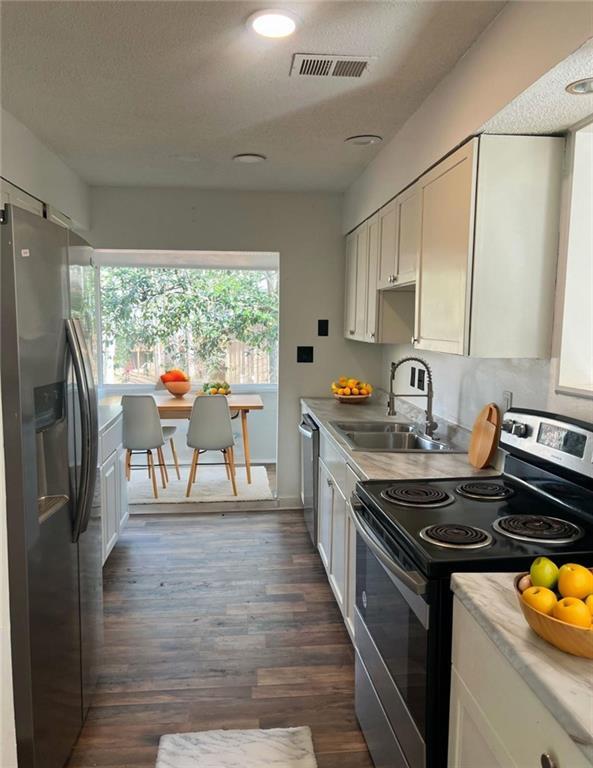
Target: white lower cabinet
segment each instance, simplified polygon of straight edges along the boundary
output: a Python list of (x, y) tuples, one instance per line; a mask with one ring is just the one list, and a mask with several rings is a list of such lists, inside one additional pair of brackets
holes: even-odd
[(326, 570), (329, 570), (331, 561), (332, 545), (332, 526), (333, 504), (333, 480), (330, 473), (324, 462), (320, 459), (319, 464), (318, 503), (318, 550)]
[(102, 524), (103, 538), (103, 562), (104, 564), (117, 540), (119, 529), (119, 502), (121, 495), (120, 464), (117, 451), (114, 451), (102, 465), (100, 471)]
[(127, 521), (129, 515), (127, 493), (127, 482), (125, 472), (125, 451), (122, 446), (122, 420), (120, 416), (107, 427), (99, 432), (99, 452), (100, 460), (98, 485), (99, 484), (102, 524), (102, 559), (105, 563)]
[(347, 561), (347, 550), (346, 527), (347, 516), (346, 499), (339, 486), (334, 483), (333, 490), (332, 529), (332, 545), (329, 576), (330, 582), (340, 609), (344, 614), (346, 595)]
[(318, 550), (327, 574), (330, 585), (342, 613), (350, 636), (354, 640), (354, 627), (356, 536), (356, 530), (353, 522), (350, 498), (356, 483), (359, 478), (332, 441), (322, 434), (321, 445), (321, 457), (319, 462), (318, 519)]
[(553, 768), (583, 768), (590, 765), (580, 750), (519, 674), (504, 657), (460, 601), (456, 597), (454, 605), (451, 694), (450, 708), (448, 768), (538, 768), (543, 765)]

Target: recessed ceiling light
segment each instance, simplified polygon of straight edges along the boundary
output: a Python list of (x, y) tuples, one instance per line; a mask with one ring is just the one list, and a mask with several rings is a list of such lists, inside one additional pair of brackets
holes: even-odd
[(361, 135), (356, 135), (349, 137), (344, 140), (346, 144), (347, 143), (353, 144), (359, 146), (366, 146), (379, 143), (383, 140), (381, 136), (377, 135), (367, 134), (363, 134)]
[(572, 82), (566, 86), (566, 91), (571, 94), (576, 95), (586, 95), (593, 94), (593, 77), (589, 77)]
[(270, 9), (256, 12), (249, 17), (248, 22), (248, 26), (254, 30), (259, 35), (270, 38), (283, 38), (289, 36), (295, 31), (297, 24), (297, 16), (287, 11)]
[(242, 153), (234, 156), (233, 159), (236, 162), (246, 164), (253, 164), (262, 162), (266, 160), (266, 156), (261, 154), (251, 153)]
[(186, 153), (184, 154), (177, 154), (171, 155), (172, 159), (182, 162), (195, 163), (200, 161), (199, 155), (195, 153)]

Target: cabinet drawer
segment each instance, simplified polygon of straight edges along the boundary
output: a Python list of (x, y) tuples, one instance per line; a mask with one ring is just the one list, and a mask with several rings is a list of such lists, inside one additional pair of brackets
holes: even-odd
[(99, 441), (99, 447), (100, 463), (104, 463), (115, 450), (121, 445), (123, 437), (122, 429), (123, 421), (120, 416), (113, 424), (101, 433)]
[(346, 460), (332, 440), (324, 433), (320, 431), (320, 458), (323, 460), (334, 480), (344, 495), (346, 497)]

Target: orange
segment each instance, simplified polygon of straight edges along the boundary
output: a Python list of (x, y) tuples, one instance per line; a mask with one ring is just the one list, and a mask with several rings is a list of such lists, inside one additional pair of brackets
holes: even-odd
[(364, 387), (362, 387), (359, 391), (360, 394), (363, 395), (367, 395), (368, 393), (367, 389)]
[(210, 394), (215, 395), (218, 393), (218, 389), (216, 388), (211, 388), (210, 390)]
[(592, 594), (588, 596), (587, 597), (584, 602), (589, 609), (593, 618), (593, 594)]
[(554, 618), (570, 624), (587, 628), (591, 628), (592, 620), (591, 613), (586, 604), (581, 600), (575, 597), (564, 597), (554, 606), (553, 613)]
[(562, 566), (559, 571), (557, 589), (563, 597), (571, 597), (583, 599), (593, 592), (593, 572), (583, 566), (576, 564), (570, 563)]
[(353, 387), (351, 393), (353, 395), (359, 395), (359, 389), (355, 387)]
[(344, 395), (344, 388), (342, 387), (338, 389), (337, 394), (340, 395)]
[(351, 395), (351, 391), (350, 387), (345, 387), (343, 390), (343, 394), (346, 396), (350, 396)]
[(545, 587), (531, 586), (524, 590), (522, 594), (522, 599), (529, 605), (537, 611), (548, 615), (552, 614), (557, 602), (556, 596), (553, 591)]

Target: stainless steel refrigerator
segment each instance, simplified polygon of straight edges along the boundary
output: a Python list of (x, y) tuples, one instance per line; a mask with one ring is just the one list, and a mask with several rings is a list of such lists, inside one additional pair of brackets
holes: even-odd
[(0, 361), (6, 479), (10, 607), (15, 712), (19, 768), (63, 768), (81, 728), (96, 679), (102, 638), (101, 516), (96, 479), (98, 450), (97, 401), (93, 372), (94, 270), (89, 258), (90, 247), (65, 228), (26, 210), (7, 204), (2, 214), (0, 281), (1, 314)]

